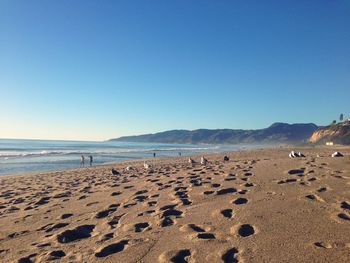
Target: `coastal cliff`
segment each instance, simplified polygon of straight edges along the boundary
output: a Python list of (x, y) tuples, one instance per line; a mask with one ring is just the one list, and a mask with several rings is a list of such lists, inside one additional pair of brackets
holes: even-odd
[(310, 138), (310, 142), (313, 143), (319, 144), (323, 144), (327, 142), (332, 142), (336, 144), (345, 144), (349, 145), (350, 143), (350, 125), (345, 125), (342, 123), (338, 124), (318, 128), (316, 131), (314, 131)]

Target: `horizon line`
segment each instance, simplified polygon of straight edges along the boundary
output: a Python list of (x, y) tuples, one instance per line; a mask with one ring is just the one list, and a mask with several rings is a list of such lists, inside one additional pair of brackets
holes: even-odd
[(304, 123), (298, 123), (278, 122), (274, 122), (268, 126), (264, 128), (249, 129), (235, 128), (207, 128), (187, 129), (170, 129), (161, 131), (144, 133), (139, 134), (123, 135), (122, 135), (118, 137), (114, 137), (106, 139), (99, 140), (93, 139), (89, 140), (83, 139), (84, 140), (78, 139), (52, 139), (32, 138), (34, 137), (28, 138), (2, 138), (1, 136), (0, 140), (27, 140), (46, 141), (60, 141), (81, 142), (105, 142), (111, 140), (117, 139), (123, 137), (129, 137), (134, 136), (147, 135), (165, 132), (168, 131), (172, 131), (181, 130), (185, 131), (206, 130), (256, 130), (268, 128), (274, 124), (279, 123), (287, 124), (291, 125), (296, 124), (314, 124), (318, 127), (323, 127), (319, 125), (312, 122)]

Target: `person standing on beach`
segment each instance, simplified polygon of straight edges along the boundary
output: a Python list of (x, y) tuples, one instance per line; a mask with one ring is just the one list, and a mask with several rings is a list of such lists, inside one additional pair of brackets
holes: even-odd
[(91, 155), (89, 156), (90, 166), (92, 166), (93, 160), (93, 156)]
[(154, 151), (153, 155), (154, 159), (156, 157), (156, 153)]
[(84, 167), (85, 158), (82, 154), (81, 156), (80, 167)]

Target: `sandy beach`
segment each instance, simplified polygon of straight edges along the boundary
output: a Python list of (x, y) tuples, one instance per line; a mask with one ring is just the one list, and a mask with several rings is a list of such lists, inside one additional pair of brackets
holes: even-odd
[[(293, 149), (271, 149), (235, 152), (228, 154), (230, 161), (223, 162), (223, 154), (214, 154), (206, 156), (210, 163), (205, 167), (198, 163), (192, 167), (186, 157), (148, 160), (153, 169), (145, 171), (142, 160), (125, 162), (116, 164), (53, 172), (0, 177), (0, 262), (45, 262), (51, 260), (58, 262), (293, 262), (350, 262), (350, 148), (342, 148), (343, 158), (331, 158), (330, 154), (336, 149), (322, 147), (300, 149), (307, 157), (290, 159), (287, 154)], [(112, 166), (122, 174), (117, 176), (111, 174)], [(192, 158), (199, 162), (199, 155)], [(128, 166), (133, 168), (128, 171), (124, 170)]]

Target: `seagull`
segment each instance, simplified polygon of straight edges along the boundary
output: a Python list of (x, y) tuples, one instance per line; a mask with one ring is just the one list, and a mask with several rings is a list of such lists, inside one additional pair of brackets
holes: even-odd
[(133, 169), (133, 167), (132, 166), (128, 166), (124, 169), (127, 171), (132, 171)]
[(339, 152), (335, 151), (337, 152), (335, 152), (330, 156), (335, 157), (343, 157), (343, 154)]
[(224, 156), (224, 161), (229, 161), (229, 157), (228, 156)]
[(196, 162), (191, 158), (188, 159), (189, 164), (194, 165)]
[(201, 158), (201, 163), (202, 165), (206, 165), (208, 162), (209, 161), (205, 158), (204, 157), (203, 155)]
[(147, 170), (151, 168), (151, 165), (145, 162), (144, 163), (144, 168)]
[(297, 152), (291, 151), (289, 155), (290, 158), (292, 158), (305, 157), (305, 155), (300, 152)]
[(113, 175), (120, 175), (120, 173), (115, 169), (113, 167), (111, 171)]

